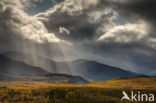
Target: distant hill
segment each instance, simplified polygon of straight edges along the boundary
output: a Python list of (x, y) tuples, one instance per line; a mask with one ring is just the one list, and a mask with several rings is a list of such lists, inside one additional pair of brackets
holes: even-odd
[(81, 59), (73, 61), (63, 62), (56, 62), (45, 58), (40, 56), (28, 54), (13, 52), (6, 52), (8, 53), (3, 53), (3, 55), (9, 58), (18, 61), (23, 62), (25, 63), (33, 66), (42, 68), (47, 71), (53, 73), (63, 73), (73, 75), (78, 75), (88, 79), (91, 79), (97, 81), (103, 81), (112, 79), (116, 78), (131, 77), (137, 76), (141, 75), (139, 74), (122, 69), (103, 64), (93, 61), (85, 60)]
[(1, 55), (0, 56), (0, 81), (40, 81), (56, 83), (66, 83), (81, 84), (85, 84), (89, 82), (87, 81), (81, 77), (79, 76), (75, 76), (63, 74), (53, 74), (41, 68), (29, 65), (22, 62), (16, 61), (8, 58)]
[(135, 88), (139, 89), (140, 87), (140, 89), (149, 88), (147, 89), (152, 88), (150, 89), (154, 88), (155, 90), (156, 86), (156, 77), (140, 76), (138, 77), (122, 78), (118, 79), (110, 80), (104, 82), (102, 81), (97, 82), (93, 82), (89, 85), (99, 86), (109, 88)]

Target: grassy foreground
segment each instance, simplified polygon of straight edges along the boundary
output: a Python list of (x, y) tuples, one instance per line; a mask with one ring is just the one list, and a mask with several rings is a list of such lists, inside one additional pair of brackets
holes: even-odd
[(131, 91), (137, 92), (138, 91), (145, 93), (151, 93), (156, 94), (156, 78), (154, 77), (142, 77), (140, 78), (122, 79), (106, 81), (107, 82), (93, 82), (87, 85), (81, 85), (61, 84), (55, 84), (36, 82), (0, 82), (0, 103), (121, 103), (132, 103), (127, 101), (123, 101), (121, 102), (120, 100), (122, 96), (122, 92), (123, 90), (127, 92), (128, 93)]

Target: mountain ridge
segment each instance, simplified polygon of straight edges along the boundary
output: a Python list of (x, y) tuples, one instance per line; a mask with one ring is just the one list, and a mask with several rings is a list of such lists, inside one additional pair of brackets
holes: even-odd
[(88, 83), (88, 81), (79, 76), (76, 76), (64, 74), (55, 74), (48, 72), (43, 69), (39, 67), (35, 67), (24, 63), (22, 62), (16, 61), (8, 58), (1, 55), (0, 56), (0, 81), (39, 81), (55, 83), (67, 83), (80, 84), (84, 84)]
[[(96, 62), (97, 61), (92, 61), (81, 59), (65, 62), (56, 62), (40, 56), (29, 54), (20, 53), (16, 52), (6, 52), (8, 53), (3, 53), (3, 55), (11, 59), (24, 62), (24, 63), (35, 66), (43, 68), (47, 71), (53, 73), (60, 73), (72, 75), (76, 75), (80, 76), (84, 78), (91, 79), (97, 81), (103, 81), (118, 78), (130, 77), (137, 76), (141, 75), (127, 70), (122, 69), (117, 67), (111, 66)], [(36, 60), (38, 61), (35, 61)]]

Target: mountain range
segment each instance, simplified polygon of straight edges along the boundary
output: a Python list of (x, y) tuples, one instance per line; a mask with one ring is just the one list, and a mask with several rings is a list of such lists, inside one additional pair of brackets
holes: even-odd
[(40, 81), (54, 83), (65, 83), (80, 84), (84, 84), (88, 83), (88, 81), (79, 76), (75, 76), (64, 74), (59, 74), (51, 73), (39, 67), (32, 66), (25, 63), (13, 60), (1, 55), (0, 56), (0, 81)]
[[(30, 67), (34, 67), (39, 69), (39, 72), (36, 73), (39, 73), (43, 71), (41, 70), (47, 71), (42, 73), (45, 74), (46, 74), (46, 72), (54, 74), (61, 74), (72, 75), (76, 75), (86, 79), (90, 79), (96, 81), (103, 81), (112, 79), (119, 78), (131, 77), (140, 76), (140, 74), (129, 71), (116, 67), (111, 66), (96, 62), (97, 61), (92, 61), (81, 59), (71, 61), (57, 62), (53, 60), (48, 59), (37, 55), (28, 54), (16, 52), (7, 52), (2, 54), (0, 54), (11, 60), (29, 65), (30, 65)], [(32, 73), (28, 73), (29, 75), (36, 72), (32, 68)], [(25, 69), (25, 72), (29, 71), (30, 68), (26, 71)], [(22, 69), (21, 71), (23, 71)]]

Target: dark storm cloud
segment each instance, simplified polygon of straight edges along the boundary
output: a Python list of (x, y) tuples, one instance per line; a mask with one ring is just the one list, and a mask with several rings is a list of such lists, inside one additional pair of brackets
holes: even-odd
[(156, 1), (154, 0), (127, 0), (124, 2), (122, 2), (115, 4), (114, 8), (121, 14), (119, 15), (126, 16), (124, 17), (128, 19), (127, 20), (134, 22), (136, 22), (136, 20), (143, 19), (148, 22), (151, 23), (151, 27), (150, 25), (151, 31), (150, 36), (156, 38), (155, 31), (156, 22), (155, 17), (156, 19), (156, 12), (155, 14), (156, 8)]
[(139, 16), (139, 18), (143, 18), (148, 20), (155, 24), (156, 22), (155, 20), (156, 16), (155, 12), (156, 10), (156, 1), (154, 0), (125, 0), (125, 2), (123, 2), (117, 3), (117, 4), (116, 6), (119, 12), (127, 17), (131, 17), (130, 16), (132, 17)]
[[(38, 16), (43, 22), (49, 31), (49, 32), (53, 32), (60, 38), (61, 38), (69, 40), (94, 40), (106, 33), (106, 30), (107, 26), (112, 26), (114, 22), (114, 21), (110, 18), (114, 16), (114, 20), (119, 19), (121, 19), (115, 15), (114, 12), (119, 14), (120, 16), (124, 18), (126, 22), (133, 23), (139, 23), (139, 20), (144, 20), (152, 24), (156, 21), (152, 18), (155, 18), (155, 14), (154, 12), (156, 8), (156, 2), (153, 0), (136, 0), (138, 1), (130, 0), (95, 0), (94, 2), (91, 0), (84, 1), (80, 0), (78, 1), (66, 0), (66, 1), (59, 4), (47, 11), (47, 12), (39, 14)], [(63, 35), (59, 33), (59, 27), (63, 27), (70, 31), (71, 35)], [(154, 32), (151, 25), (147, 25), (151, 27), (150, 32), (148, 35), (154, 36)], [(136, 35), (136, 34), (131, 31), (132, 35), (134, 34), (134, 39)], [(106, 14), (106, 11), (110, 11), (108, 12)], [(94, 19), (98, 19), (96, 20), (94, 22)], [(99, 16), (99, 18), (96, 17)]]
[[(80, 0), (78, 1), (66, 0), (66, 1), (59, 4), (52, 8), (46, 12), (38, 15), (37, 16), (42, 20), (49, 31), (50, 32), (55, 32), (56, 35), (60, 38), (66, 39), (74, 42), (75, 41), (79, 41), (83, 44), (83, 41), (88, 41), (91, 46), (93, 42), (100, 45), (107, 44), (109, 47), (109, 44), (114, 43), (120, 48), (120, 44), (125, 45), (133, 43), (137, 44), (142, 44), (143, 46), (151, 44), (155, 47), (153, 41), (150, 41), (152, 35), (155, 30), (151, 29), (152, 27), (153, 26), (147, 23), (150, 22), (150, 19), (154, 13), (155, 6), (152, 6), (156, 3), (152, 0), (146, 1), (148, 0), (136, 0), (138, 1), (130, 0), (95, 0), (94, 2), (91, 0), (84, 1)], [(116, 25), (113, 21), (119, 18), (115, 13), (119, 15), (124, 18), (127, 24), (123, 25)], [(59, 33), (59, 27), (63, 27), (70, 31), (70, 35), (63, 35)], [(97, 38), (102, 40), (99, 42), (105, 42), (100, 44), (101, 43), (95, 42)], [(110, 26), (109, 30), (105, 30), (105, 29)], [(152, 8), (148, 8), (151, 3)], [(149, 20), (144, 19), (148, 17)], [(104, 39), (103, 38), (107, 37), (108, 38)], [(102, 48), (100, 49), (104, 49), (106, 48)], [(147, 11), (152, 11), (150, 12)]]
[[(96, 38), (97, 30), (102, 24), (108, 24), (112, 21), (109, 21), (109, 17), (110, 12), (106, 13), (106, 8), (109, 9), (109, 7), (105, 5), (103, 8), (100, 3), (99, 0), (91, 1), (93, 0), (87, 0), (85, 1), (81, 0), (77, 1), (67, 0), (66, 1), (61, 3), (57, 5), (53, 8), (44, 13), (39, 14), (38, 17), (42, 20), (49, 31), (50, 32), (54, 32), (56, 33), (58, 37), (70, 40), (88, 40), (94, 39), (95, 36)], [(70, 31), (70, 34), (72, 35), (63, 35), (59, 33), (59, 27), (63, 27)], [(97, 18), (95, 17), (98, 16), (100, 17), (95, 21), (93, 19)], [(100, 8), (101, 6), (102, 8), (102, 10), (98, 8)], [(97, 14), (96, 13), (97, 11)]]

